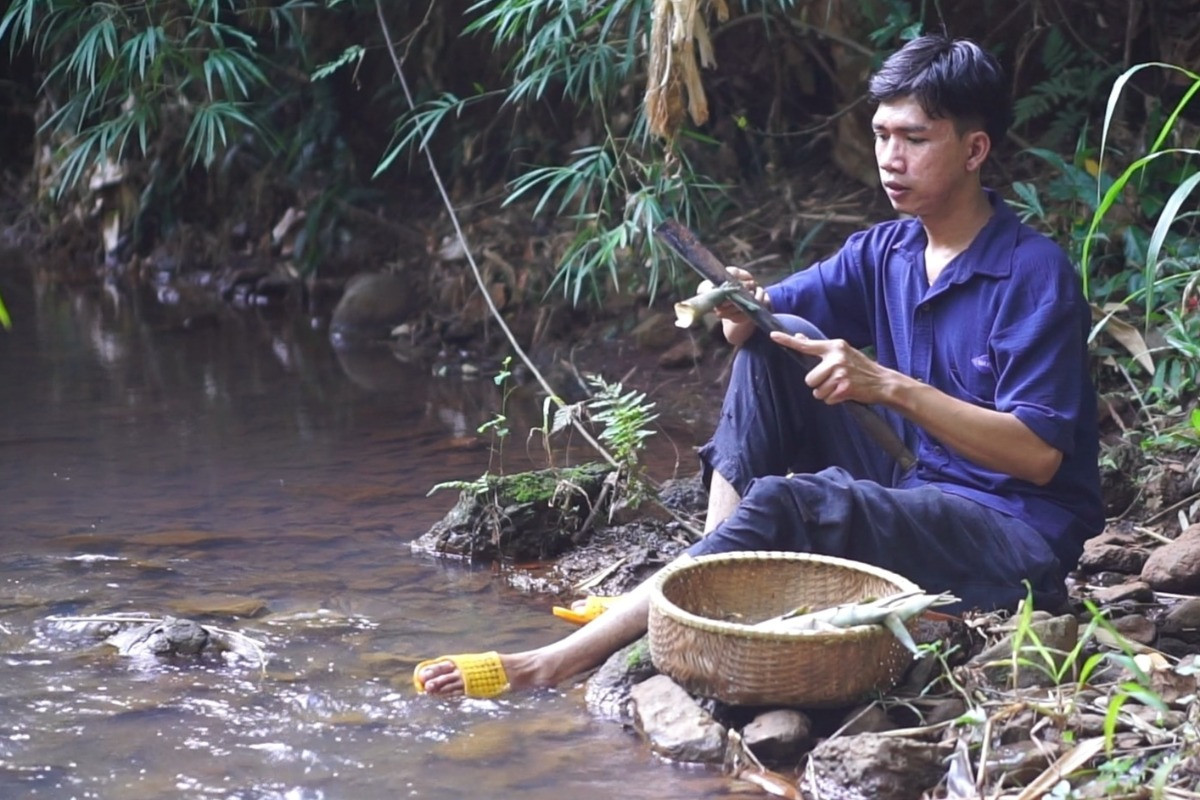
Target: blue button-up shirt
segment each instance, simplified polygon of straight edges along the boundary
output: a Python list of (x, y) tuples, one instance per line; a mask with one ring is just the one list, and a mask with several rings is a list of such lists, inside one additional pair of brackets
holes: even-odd
[(767, 289), (774, 311), (803, 316), (828, 335), (860, 348), (873, 346), (878, 362), (974, 405), (1013, 414), (1042, 439), (1065, 454), (1059, 470), (1047, 485), (1041, 486), (974, 464), (917, 427), (914, 431), (918, 464), (902, 485), (933, 484), (1025, 521), (1048, 541), (1065, 569), (1075, 566), (1084, 540), (1102, 530), (1104, 522), (1099, 487), (1096, 397), (1089, 374), (1086, 339), (1091, 317), (1075, 271), (1059, 246), (1022, 223), (1002, 199), (988, 191), (994, 214), (969, 247), (948, 264), (931, 287), (927, 281), (924, 257), (927, 237), (918, 219), (889, 221), (852, 235), (837, 254)]

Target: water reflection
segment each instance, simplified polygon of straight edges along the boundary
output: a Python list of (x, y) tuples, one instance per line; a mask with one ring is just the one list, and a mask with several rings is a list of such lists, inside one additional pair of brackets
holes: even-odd
[[(300, 321), (190, 308), (171, 314), (114, 290), (64, 290), (7, 270), (0, 284), (16, 328), (0, 338), (0, 662), (0, 797), (91, 798), (393, 798), (397, 797), (656, 798), (725, 796), (730, 784), (718, 774), (663, 765), (621, 728), (588, 717), (578, 685), (493, 701), (442, 702), (413, 695), (409, 675), (417, 659), (479, 643), (502, 648), (527, 648), (562, 633), (543, 599), (521, 596), (495, 578), (492, 567), (415, 558), (406, 544), (440, 517), (453, 497), (425, 494), (435, 482), (479, 475), (492, 456), (473, 431), (500, 407), (494, 382), (437, 380), (383, 351), (335, 354), (319, 329)], [(50, 619), (116, 612), (190, 615), (262, 640), (271, 657), (265, 668), (229, 659), (167, 660), (116, 657), (91, 638)]]

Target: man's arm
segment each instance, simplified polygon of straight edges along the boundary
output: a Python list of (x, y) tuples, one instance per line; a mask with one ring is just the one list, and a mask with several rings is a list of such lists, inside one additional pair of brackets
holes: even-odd
[(896, 371), (882, 366), (841, 340), (811, 340), (801, 336), (774, 333), (770, 336), (778, 344), (821, 359), (821, 363), (808, 372), (806, 380), (817, 398), (829, 404), (853, 400), (869, 404), (879, 404), (896, 411), (960, 454), (983, 467), (1002, 472), (1038, 485), (1045, 485), (1053, 479), (1063, 459), (1063, 453), (1043, 440), (1013, 414), (983, 408), (953, 397), (935, 388)]

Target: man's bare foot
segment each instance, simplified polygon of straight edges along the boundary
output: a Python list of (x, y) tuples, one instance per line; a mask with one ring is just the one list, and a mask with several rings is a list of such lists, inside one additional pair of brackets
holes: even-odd
[[(454, 663), (448, 660), (442, 660), (429, 665), (416, 673), (418, 678), (427, 694), (438, 696), (453, 696), (464, 693), (464, 684), (460, 673)], [(505, 660), (502, 656), (501, 660), (502, 666)]]
[[(508, 683), (508, 691), (555, 685), (556, 681), (546, 672), (544, 660), (534, 652), (513, 654), (500, 654), (500, 663)], [(465, 685), (462, 673), (457, 665), (449, 659), (442, 659), (429, 664), (416, 672), (415, 677), (420, 683), (425, 693), (436, 696), (445, 697), (465, 694)]]

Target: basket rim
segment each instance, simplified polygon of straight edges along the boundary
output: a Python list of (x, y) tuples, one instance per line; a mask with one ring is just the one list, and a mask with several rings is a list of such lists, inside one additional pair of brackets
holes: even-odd
[(654, 580), (650, 597), (651, 608), (687, 626), (706, 631), (765, 641), (810, 641), (859, 639), (878, 636), (881, 632), (890, 634), (881, 625), (867, 624), (829, 631), (813, 630), (785, 631), (763, 631), (744, 623), (729, 622), (703, 617), (684, 610), (667, 598), (663, 590), (667, 581), (680, 572), (704, 564), (720, 562), (780, 560), (812, 562), (864, 572), (892, 583), (898, 587), (897, 592), (923, 591), (916, 583), (892, 571), (866, 563), (844, 558), (811, 553), (800, 553), (781, 551), (737, 551), (696, 556), (685, 556), (662, 570)]

